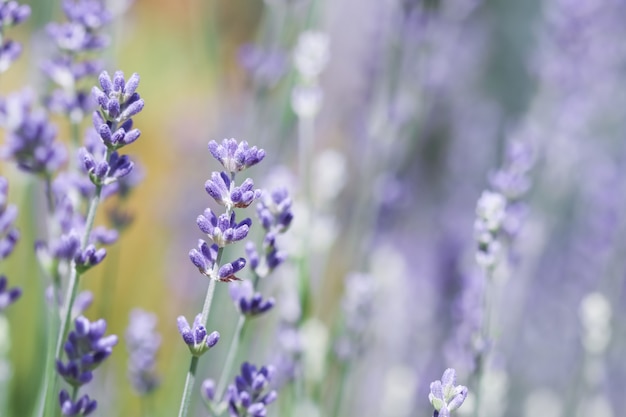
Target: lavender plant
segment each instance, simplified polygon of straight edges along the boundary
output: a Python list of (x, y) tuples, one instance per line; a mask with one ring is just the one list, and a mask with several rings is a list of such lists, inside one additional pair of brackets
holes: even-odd
[(449, 417), (452, 411), (456, 410), (462, 405), (466, 398), (468, 393), (467, 387), (460, 385), (456, 385), (456, 371), (450, 368), (444, 371), (442, 378), (431, 383), (430, 388), (429, 400), (435, 410), (432, 417)]
[(125, 334), (125, 339), (129, 356), (128, 363), (128, 377), (134, 390), (141, 396), (149, 395), (157, 389), (160, 384), (160, 379), (155, 370), (156, 357), (162, 341), (161, 335), (156, 332), (157, 319), (155, 314), (143, 310), (135, 307), (130, 313), (130, 321)]

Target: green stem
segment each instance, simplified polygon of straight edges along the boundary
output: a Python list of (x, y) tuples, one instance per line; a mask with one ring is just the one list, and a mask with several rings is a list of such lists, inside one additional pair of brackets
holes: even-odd
[(230, 345), (224, 367), (219, 380), (216, 391), (216, 398), (221, 400), (226, 388), (226, 384), (230, 377), (236, 356), (238, 352), (244, 326), (247, 318), (243, 314), (238, 318), (237, 326)]
[(491, 316), (494, 303), (493, 300), (494, 295), (493, 268), (487, 268), (485, 271), (485, 286), (483, 294), (483, 317), (481, 322), (480, 335), (481, 350), (477, 353), (476, 360), (476, 367), (471, 377), (476, 395), (473, 417), (481, 417), (481, 402), (483, 394), (483, 380), (489, 353), (489, 350), (493, 348), (493, 345), (487, 347), (487, 343), (491, 340)]
[(200, 357), (192, 356), (188, 373), (186, 379), (182, 398), (181, 405), (178, 416), (183, 417), (187, 415), (188, 410), (190, 402), (191, 396), (192, 391), (195, 384), (196, 374), (199, 358)]
[[(191, 361), (185, 383), (178, 416), (181, 417), (186, 417), (188, 412), (191, 396), (195, 383), (197, 367), (199, 358), (193, 355)], [(207, 291), (201, 315), (201, 322), (207, 325), (208, 319), (217, 281), (213, 278), (211, 278)], [(217, 270), (223, 254), (223, 248), (219, 247), (215, 265), (215, 275), (217, 275)]]
[[(70, 276), (66, 296), (64, 301), (63, 316), (58, 334), (55, 351), (55, 358), (60, 359), (62, 352), (63, 343), (68, 333), (71, 320), (72, 309), (78, 290), (78, 286), (80, 278), (76, 264), (73, 260), (70, 267)], [(96, 185), (95, 194), (90, 203), (84, 233), (81, 240), (81, 251), (84, 251), (88, 243), (89, 237), (94, 223), (97, 210), (101, 197), (102, 185)], [(53, 367), (49, 367), (47, 370), (44, 383), (47, 388), (46, 394), (44, 415), (48, 416), (56, 408), (47, 404), (51, 404), (56, 381), (56, 374)], [(109, 159), (111, 151), (107, 150), (105, 160)]]
[(348, 372), (349, 364), (344, 362), (340, 366), (339, 388), (335, 397), (333, 409), (333, 417), (340, 417), (341, 405), (343, 404), (344, 394), (346, 386)]

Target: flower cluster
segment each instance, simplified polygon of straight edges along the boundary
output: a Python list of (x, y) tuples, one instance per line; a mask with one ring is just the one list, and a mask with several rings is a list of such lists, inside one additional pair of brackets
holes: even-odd
[(10, 40), (6, 40), (2, 37), (6, 28), (18, 25), (25, 21), (31, 15), (31, 8), (27, 5), (21, 5), (15, 1), (2, 1), (0, 4), (0, 73), (5, 72), (20, 55), (22, 50), (21, 45), (17, 42)]
[(7, 279), (4, 275), (0, 275), (0, 312), (1, 312), (18, 299), (21, 295), (21, 290), (22, 289), (18, 288), (7, 289), (8, 283)]
[(275, 302), (274, 298), (263, 299), (261, 293), (254, 291), (252, 282), (247, 280), (240, 282), (235, 282), (231, 283), (229, 288), (231, 297), (236, 306), (241, 314), (248, 317), (253, 317), (258, 316), (270, 310), (274, 306)]
[(476, 240), (478, 244), (476, 259), (479, 265), (488, 269), (495, 267), (500, 250), (501, 244), (497, 239), (505, 217), (506, 203), (506, 198), (500, 193), (488, 191), (484, 191), (478, 201), (476, 209), (476, 213), (477, 217), (474, 224), (474, 231)]
[(187, 345), (192, 355), (198, 357), (203, 354), (218, 343), (220, 336), (219, 332), (214, 331), (208, 335), (206, 329), (202, 322), (202, 315), (198, 314), (195, 318), (193, 323), (193, 327), (190, 326), (187, 320), (184, 316), (179, 316), (177, 320), (179, 332)]
[(450, 368), (445, 370), (441, 380), (437, 380), (430, 384), (430, 393), (428, 397), (430, 402), (435, 409), (433, 417), (450, 417), (450, 413), (460, 407), (466, 399), (468, 392), (467, 387), (460, 385), (456, 385), (456, 371)]
[[(76, 389), (90, 382), (93, 377), (93, 372), (112, 352), (112, 348), (117, 344), (118, 338), (114, 335), (105, 336), (106, 328), (106, 322), (103, 318), (92, 323), (82, 315), (75, 319), (75, 330), (70, 332), (64, 348), (67, 358), (66, 364), (57, 358), (56, 365), (57, 371), (66, 382)], [(62, 390), (60, 394), (60, 404), (63, 415), (70, 416), (78, 415), (85, 416), (95, 410), (97, 403), (86, 395), (75, 402), (71, 400), (67, 391)]]
[(0, 177), (0, 260), (7, 258), (12, 252), (19, 238), (19, 231), (15, 228), (13, 224), (17, 216), (17, 206), (7, 204), (8, 196), (8, 182), (4, 177)]
[(93, 125), (105, 147), (98, 149), (92, 149), (93, 153), (87, 148), (81, 148), (82, 165), (84, 170), (88, 173), (91, 180), (96, 186), (108, 185), (131, 173), (134, 163), (125, 155), (118, 155), (117, 150), (137, 140), (141, 132), (137, 129), (133, 129), (133, 122), (132, 117), (139, 113), (144, 107), (144, 101), (136, 91), (139, 83), (139, 76), (135, 73), (126, 82), (123, 72), (117, 71), (112, 79), (106, 71), (100, 74), (99, 80), (101, 88), (93, 87), (92, 95), (98, 104), (98, 110), (93, 113)]
[(50, 122), (44, 111), (33, 109), (34, 94), (29, 89), (9, 95), (6, 99), (0, 99), (0, 125), (7, 130), (5, 146), (0, 150), (0, 155), (5, 159), (12, 159), (16, 161), (20, 169), (44, 177), (49, 177), (63, 165), (67, 158), (66, 152), (62, 145), (56, 141), (57, 130)]
[(278, 249), (276, 245), (277, 236), (287, 231), (293, 219), (293, 213), (291, 209), (292, 201), (286, 189), (284, 188), (279, 188), (269, 193), (264, 194), (257, 207), (257, 215), (265, 232), (265, 236), (263, 242), (263, 261), (262, 263), (254, 243), (250, 242), (246, 245), (246, 250), (250, 263), (251, 268), (258, 276), (266, 276), (286, 260), (287, 256), (286, 253)]
[(156, 355), (161, 343), (161, 337), (156, 331), (157, 318), (155, 314), (144, 311), (140, 309), (133, 309), (130, 314), (130, 322), (126, 331), (125, 339), (129, 355), (128, 364), (128, 376), (134, 389), (140, 394), (149, 394), (157, 388), (160, 382), (155, 370)]
[(276, 400), (277, 396), (276, 391), (270, 389), (270, 384), (273, 372), (273, 368), (264, 366), (258, 369), (253, 365), (245, 361), (241, 366), (241, 375), (236, 376), (235, 383), (229, 386), (226, 395), (226, 399), (229, 412), (232, 417), (264, 417), (267, 413), (266, 406)]
[(96, 76), (102, 69), (102, 64), (92, 58), (85, 57), (86, 54), (101, 50), (107, 46), (109, 42), (108, 38), (98, 32), (111, 20), (111, 15), (104, 7), (104, 3), (97, 0), (64, 0), (62, 6), (68, 21), (63, 23), (50, 23), (47, 27), (49, 35), (57, 49), (56, 54), (42, 65), (44, 73), (60, 87), (54, 90), (46, 101), (49, 109), (67, 115), (73, 123), (79, 123), (92, 107), (88, 90), (79, 88), (82, 80), (88, 77)]
[[(190, 251), (189, 256), (192, 262), (202, 274), (210, 278), (214, 275), (214, 268), (216, 265), (219, 248), (217, 244), (212, 244), (210, 247), (204, 240), (199, 240), (197, 249), (193, 249)], [(239, 258), (231, 262), (226, 263), (220, 267), (217, 272), (217, 280), (224, 282), (229, 282), (235, 280), (240, 280), (234, 275), (239, 271), (245, 267), (246, 261), (244, 258)]]

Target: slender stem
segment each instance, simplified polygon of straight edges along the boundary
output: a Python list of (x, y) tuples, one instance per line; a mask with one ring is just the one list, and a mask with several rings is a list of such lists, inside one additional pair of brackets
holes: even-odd
[(226, 388), (226, 384), (230, 377), (236, 356), (238, 351), (243, 329), (247, 318), (243, 314), (239, 316), (236, 329), (231, 342), (226, 360), (216, 390), (216, 398), (221, 399)]
[[(58, 360), (61, 356), (63, 343), (68, 333), (71, 320), (72, 309), (78, 290), (78, 285), (80, 277), (75, 261), (72, 260), (70, 267), (70, 276), (66, 296), (64, 301), (63, 316), (59, 330), (56, 344), (54, 357)], [(94, 196), (91, 200), (87, 216), (85, 228), (81, 241), (81, 252), (85, 249), (87, 245), (95, 219), (96, 213), (100, 202), (102, 186), (97, 184)], [(56, 374), (53, 368), (49, 367), (46, 376), (45, 387), (47, 387), (46, 394), (44, 415), (49, 415), (55, 408), (49, 405), (52, 401), (53, 393), (56, 383)], [(105, 160), (109, 159), (111, 152), (107, 149)]]
[(493, 298), (494, 285), (493, 278), (493, 268), (488, 268), (484, 270), (485, 281), (485, 285), (483, 293), (483, 316), (481, 321), (480, 336), (480, 350), (476, 356), (476, 367), (473, 373), (472, 378), (476, 395), (473, 417), (481, 417), (481, 403), (483, 391), (483, 380), (489, 352), (494, 346), (489, 346), (491, 338), (491, 316), (494, 303)]
[[(187, 416), (192, 392), (195, 384), (196, 374), (199, 358), (193, 355), (191, 361), (185, 384), (178, 416), (183, 417)], [(207, 291), (201, 315), (201, 322), (205, 324), (205, 327), (208, 323), (208, 319), (217, 281), (211, 277)], [(219, 268), (219, 264), (221, 260), (223, 252), (223, 248), (219, 247), (214, 269)]]
[(346, 386), (349, 364), (344, 362), (345, 363), (341, 363), (339, 372), (340, 372), (339, 388), (335, 397), (332, 416), (336, 417), (340, 417), (341, 405), (343, 404), (344, 394)]

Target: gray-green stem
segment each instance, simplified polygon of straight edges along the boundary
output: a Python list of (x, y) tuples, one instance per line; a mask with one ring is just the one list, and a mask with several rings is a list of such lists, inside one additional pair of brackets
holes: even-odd
[(233, 365), (238, 352), (243, 330), (246, 320), (245, 315), (241, 314), (238, 319), (237, 326), (230, 345), (224, 367), (221, 374), (217, 387), (216, 393), (216, 397), (221, 401), (223, 395), (226, 388), (227, 381), (228, 381), (232, 372)]
[[(188, 412), (189, 407), (191, 400), (191, 395), (195, 385), (196, 375), (199, 358), (195, 356), (192, 356), (189, 369), (187, 374), (183, 392), (178, 417), (186, 417)], [(201, 315), (201, 322), (207, 325), (211, 306), (217, 281), (213, 278), (211, 278), (207, 291)], [(223, 248), (219, 248), (215, 264), (217, 269), (221, 260), (223, 252)]]
[(482, 345), (476, 357), (476, 367), (473, 373), (472, 378), (475, 391), (475, 403), (473, 417), (481, 417), (481, 404), (483, 393), (483, 380), (485, 373), (486, 364), (489, 356), (489, 351), (494, 346), (487, 346), (491, 339), (491, 316), (494, 304), (493, 295), (494, 297), (493, 267), (485, 268), (485, 285), (483, 295), (483, 317), (481, 322), (480, 335), (480, 342)]

